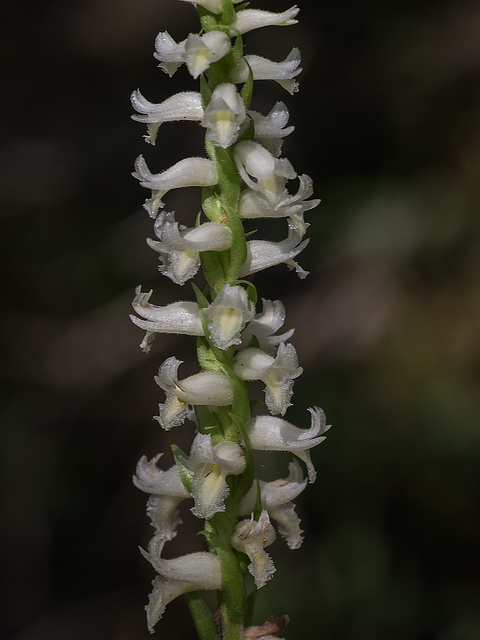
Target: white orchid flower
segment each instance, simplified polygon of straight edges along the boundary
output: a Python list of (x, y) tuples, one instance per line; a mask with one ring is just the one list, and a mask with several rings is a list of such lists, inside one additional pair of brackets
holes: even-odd
[(326, 424), (324, 412), (318, 407), (308, 409), (311, 414), (311, 427), (307, 429), (300, 429), (283, 419), (270, 416), (256, 416), (248, 423), (246, 428), (252, 448), (257, 450), (278, 451), (287, 451), (291, 452), (305, 462), (308, 472), (309, 480), (312, 484), (316, 478), (316, 472), (310, 458), (309, 450), (325, 439), (324, 433), (331, 427)]
[(258, 521), (253, 520), (253, 513), (251, 519), (245, 519), (240, 521), (237, 525), (231, 540), (232, 545), (235, 549), (244, 553), (248, 556), (251, 562), (248, 566), (248, 570), (254, 578), (255, 584), (258, 589), (262, 587), (273, 575), (275, 568), (271, 557), (264, 551), (265, 547), (273, 543), (275, 539), (275, 532), (273, 527), (270, 522), (268, 514), (266, 510), (262, 510), (261, 514)]
[(287, 26), (295, 24), (299, 22), (293, 18), (299, 13), (299, 7), (296, 5), (283, 12), (277, 13), (261, 10), (251, 9), (247, 9), (237, 12), (236, 17), (231, 26), (242, 34), (266, 26)]
[(265, 402), (270, 413), (274, 415), (279, 414), (284, 415), (287, 409), (291, 405), (290, 400), (293, 393), (293, 380), (300, 376), (303, 370), (298, 364), (297, 354), (292, 344), (281, 343), (278, 348), (276, 356), (271, 356), (260, 349), (252, 348), (247, 348), (239, 352), (235, 358), (234, 365), (234, 371), (243, 381), (262, 380), (265, 384)]
[(231, 232), (227, 227), (219, 223), (211, 222), (206, 222), (194, 228), (188, 228), (178, 224), (175, 220), (174, 212), (160, 212), (154, 226), (154, 230), (158, 240), (147, 239), (148, 246), (158, 252), (161, 263), (158, 270), (177, 284), (182, 285), (196, 274), (200, 266), (200, 253), (204, 251), (222, 251), (229, 248), (231, 244)]
[[(152, 290), (146, 293), (142, 292), (140, 286), (135, 289), (136, 294), (132, 302), (132, 305), (135, 311), (141, 318), (131, 315), (130, 318), (135, 325), (145, 330), (148, 334), (163, 333), (172, 333), (199, 336), (203, 335), (203, 328), (198, 304), (190, 301), (181, 301), (170, 304), (164, 307), (161, 307), (148, 303), (152, 293)], [(150, 343), (152, 339), (150, 335), (142, 343), (144, 350), (148, 351)]]
[(228, 377), (222, 373), (211, 371), (204, 371), (179, 381), (177, 375), (178, 367), (183, 362), (174, 357), (170, 357), (163, 362), (159, 369), (158, 374), (155, 378), (155, 382), (167, 393), (165, 403), (159, 405), (159, 415), (155, 418), (164, 429), (168, 430), (175, 426), (182, 424), (187, 414), (188, 405), (200, 405), (227, 406), (233, 403), (233, 391), (231, 383)]
[(309, 274), (298, 263), (293, 260), (309, 243), (309, 239), (302, 241), (293, 224), (289, 222), (289, 231), (288, 236), (285, 240), (278, 242), (274, 242), (263, 240), (253, 240), (247, 241), (247, 257), (238, 274), (239, 277), (244, 277), (252, 274), (267, 268), (281, 264), (286, 264), (290, 270), (294, 269), (299, 277), (303, 279)]
[(242, 345), (248, 346), (254, 335), (257, 338), (261, 349), (270, 354), (277, 349), (278, 345), (282, 342), (286, 342), (294, 333), (294, 328), (280, 335), (275, 335), (276, 331), (282, 326), (285, 320), (285, 310), (284, 306), (280, 300), (273, 301), (262, 299), (262, 311), (254, 317), (243, 331), (241, 337)]
[(145, 455), (141, 457), (137, 465), (136, 473), (133, 477), (133, 481), (136, 487), (145, 492), (152, 494), (147, 502), (147, 514), (151, 519), (159, 540), (172, 540), (176, 535), (176, 529), (182, 521), (178, 512), (178, 504), (184, 500), (191, 497), (182, 482), (177, 465), (165, 471), (158, 468), (156, 463), (163, 454), (159, 454), (149, 461)]
[(300, 175), (298, 192), (294, 195), (289, 194), (284, 187), (285, 179), (276, 177), (276, 190), (262, 193), (257, 189), (247, 189), (242, 192), (239, 205), (239, 214), (242, 219), (269, 218), (277, 218), (288, 217), (300, 237), (303, 237), (308, 226), (304, 220), (303, 213), (317, 207), (320, 202), (320, 199), (306, 200), (313, 192), (312, 179), (306, 175)]
[(297, 175), (289, 160), (285, 158), (282, 159), (276, 158), (266, 149), (261, 145), (252, 141), (243, 141), (236, 146), (234, 157), (240, 175), (248, 187), (263, 194), (267, 199), (273, 203), (277, 201), (279, 193), (283, 189), (285, 182), (285, 178), (295, 178)]
[(155, 579), (153, 583), (153, 590), (149, 597), (149, 602), (146, 608), (148, 629), (153, 634), (155, 624), (159, 621), (163, 614), (167, 605), (178, 596), (191, 591), (204, 590), (217, 590), (221, 588), (221, 567), (219, 557), (211, 552), (200, 552), (188, 554), (174, 559), (163, 559), (161, 555), (165, 541), (158, 536), (154, 536), (148, 546), (148, 553), (142, 550), (142, 554), (152, 565), (159, 575)]
[(162, 197), (172, 189), (194, 186), (214, 186), (218, 180), (216, 165), (212, 161), (205, 158), (195, 157), (186, 158), (178, 162), (159, 174), (152, 174), (149, 169), (142, 155), (135, 160), (135, 171), (131, 174), (140, 181), (141, 186), (152, 190), (152, 198), (147, 200), (144, 206), (152, 218), (156, 217), (158, 209), (163, 206)]
[(302, 70), (299, 66), (301, 62), (301, 56), (298, 48), (293, 48), (285, 60), (278, 63), (257, 55), (246, 55), (239, 63), (232, 72), (232, 81), (236, 83), (242, 83), (247, 81), (249, 76), (249, 69), (251, 69), (254, 80), (274, 80), (292, 95), (298, 90), (298, 83), (293, 78), (300, 74)]
[(245, 105), (234, 84), (228, 83), (224, 83), (217, 86), (212, 93), (211, 99), (206, 109), (201, 123), (203, 127), (207, 128), (207, 135), (214, 145), (226, 148), (232, 145), (237, 139), (240, 128), (246, 117)]
[(241, 333), (246, 323), (253, 319), (255, 312), (254, 306), (252, 302), (248, 300), (248, 296), (246, 290), (240, 286), (233, 286), (226, 284), (209, 307), (203, 311), (203, 315), (207, 319), (210, 335), (215, 345), (224, 351), (233, 345), (240, 344), (241, 340)]
[(270, 518), (276, 521), (281, 535), (286, 541), (289, 549), (296, 549), (301, 546), (303, 539), (302, 535), (303, 531), (300, 527), (300, 520), (295, 511), (295, 506), (292, 501), (304, 490), (307, 484), (307, 478), (304, 479), (300, 464), (295, 460), (289, 464), (289, 474), (287, 478), (267, 482), (260, 480), (253, 483), (251, 488), (242, 500), (239, 506), (239, 515), (242, 516), (252, 512), (256, 508), (258, 488), (260, 492), (261, 507), (267, 510)]
[(191, 511), (195, 516), (205, 519), (210, 519), (214, 514), (225, 510), (225, 499), (229, 493), (226, 476), (230, 474), (236, 475), (244, 471), (246, 463), (244, 454), (240, 446), (231, 441), (224, 441), (212, 446), (211, 435), (198, 433), (193, 441), (189, 458), (184, 462), (185, 466), (193, 472), (192, 486), (191, 493), (195, 503)]
[(185, 60), (189, 72), (194, 79), (198, 78), (201, 73), (208, 69), (211, 64), (224, 57), (230, 51), (230, 40), (226, 33), (219, 31), (210, 31), (201, 36), (194, 34), (189, 34), (186, 40), (185, 49)]
[(254, 133), (255, 141), (262, 145), (276, 157), (280, 155), (283, 138), (291, 134), (295, 128), (294, 126), (286, 126), (289, 119), (289, 113), (286, 105), (282, 102), (277, 102), (268, 114), (264, 116), (258, 112), (251, 110), (247, 112), (254, 122)]
[(133, 120), (147, 124), (148, 130), (148, 135), (144, 136), (147, 143), (155, 145), (158, 130), (161, 125), (166, 122), (181, 121), (201, 121), (203, 116), (203, 110), (200, 93), (196, 92), (184, 92), (178, 93), (157, 104), (152, 103), (145, 99), (138, 89), (131, 94), (131, 104), (138, 113), (131, 116)]
[(155, 43), (155, 50), (154, 57), (160, 61), (160, 68), (171, 77), (181, 65), (185, 62), (190, 74), (195, 79), (213, 63), (225, 56), (230, 51), (230, 40), (224, 32), (212, 30), (201, 36), (192, 33), (184, 40), (178, 43), (166, 32), (160, 32), (157, 36)]

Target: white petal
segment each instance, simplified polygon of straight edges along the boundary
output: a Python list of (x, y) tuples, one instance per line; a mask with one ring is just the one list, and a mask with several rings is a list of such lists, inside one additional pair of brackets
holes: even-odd
[(279, 13), (275, 13), (263, 10), (247, 9), (240, 11), (236, 14), (236, 18), (231, 26), (235, 28), (242, 34), (255, 29), (267, 26), (287, 26), (299, 22), (293, 19), (300, 10), (296, 5), (286, 11)]
[(145, 99), (139, 90), (135, 90), (131, 96), (132, 105), (140, 115), (134, 114), (131, 119), (148, 124), (149, 135), (144, 137), (147, 142), (154, 145), (158, 129), (161, 124), (165, 122), (182, 121), (201, 121), (203, 114), (203, 110), (200, 93), (194, 92), (184, 92), (176, 94), (158, 104), (151, 103)]
[(225, 33), (218, 31), (210, 31), (202, 36), (195, 34), (189, 34), (186, 41), (185, 48), (185, 52), (186, 64), (189, 72), (192, 76), (195, 79), (209, 67), (211, 63), (217, 61), (226, 55), (230, 49), (230, 40)]
[(295, 268), (300, 278), (304, 278), (308, 274), (292, 260), (307, 246), (309, 239), (300, 242), (301, 239), (296, 231), (290, 227), (289, 234), (286, 239), (278, 243), (262, 240), (252, 240), (247, 242), (247, 259), (239, 271), (239, 277), (243, 277), (273, 266), (284, 263), (291, 268)]
[(254, 80), (275, 80), (291, 94), (298, 91), (298, 83), (293, 78), (297, 76), (302, 70), (299, 66), (301, 61), (300, 52), (297, 48), (293, 48), (285, 60), (280, 62), (275, 62), (257, 55), (246, 55), (232, 72), (232, 79), (234, 83), (247, 82), (249, 75), (249, 66), (252, 71)]
[(328, 429), (325, 423), (323, 411), (317, 407), (309, 409), (312, 419), (310, 429), (300, 429), (282, 419), (271, 416), (257, 416), (248, 423), (246, 429), (253, 449), (276, 451), (291, 451), (306, 463), (310, 482), (315, 482), (315, 470), (311, 462), (308, 450), (325, 440), (325, 436), (321, 435)]
[(150, 632), (161, 617), (167, 604), (180, 595), (189, 591), (204, 590), (216, 590), (221, 588), (221, 574), (220, 559), (212, 553), (204, 552), (193, 553), (173, 559), (161, 559), (161, 553), (165, 542), (154, 535), (148, 547), (149, 553), (142, 552), (160, 575), (153, 581), (154, 588), (149, 598), (149, 603), (146, 607), (148, 626)]
[(250, 321), (254, 315), (254, 309), (253, 304), (249, 302), (246, 290), (242, 287), (238, 286), (231, 286), (227, 284), (218, 295), (213, 302), (204, 312), (204, 316), (208, 321), (208, 325), (211, 337), (217, 347), (224, 350), (235, 344), (239, 344), (241, 340), (240, 334), (246, 323)]
[(275, 359), (261, 350), (254, 348), (248, 348), (239, 352), (236, 357), (234, 363), (234, 372), (243, 380), (251, 381), (263, 379), (270, 371), (274, 363)]
[(154, 57), (160, 61), (160, 68), (171, 77), (175, 73), (179, 66), (183, 63), (184, 59), (185, 46), (186, 40), (178, 43), (166, 32), (160, 32), (157, 36), (155, 42), (155, 50)]
[(146, 330), (161, 333), (173, 333), (200, 336), (204, 335), (198, 304), (188, 301), (182, 301), (173, 303), (164, 307), (148, 304), (152, 291), (142, 294), (141, 287), (137, 287), (136, 291), (136, 295), (132, 303), (134, 309), (138, 315), (142, 316), (143, 320), (131, 315), (130, 317), (133, 323)]
[(211, 186), (216, 184), (218, 179), (215, 164), (210, 160), (204, 158), (192, 157), (181, 160), (161, 173), (157, 174), (152, 174), (149, 170), (143, 156), (139, 156), (135, 163), (135, 171), (132, 175), (139, 180), (142, 186), (148, 188), (165, 193), (171, 189), (192, 186)]
[(263, 549), (275, 540), (275, 533), (269, 519), (267, 511), (263, 510), (258, 521), (253, 521), (253, 514), (251, 519), (240, 521), (237, 525), (231, 541), (234, 548), (246, 554), (251, 561), (248, 569), (254, 578), (257, 588), (261, 588), (273, 575), (275, 568), (270, 557)]
[(207, 107), (201, 124), (208, 129), (208, 136), (214, 145), (226, 148), (230, 146), (236, 141), (240, 127), (246, 117), (245, 107), (242, 99), (238, 93), (235, 85), (228, 83), (223, 83), (216, 87), (212, 95), (210, 102)]

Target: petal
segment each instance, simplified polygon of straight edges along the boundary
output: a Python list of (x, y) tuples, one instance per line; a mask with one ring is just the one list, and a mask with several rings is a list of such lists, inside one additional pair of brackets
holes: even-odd
[(295, 24), (299, 21), (292, 19), (299, 13), (299, 9), (296, 5), (285, 11), (280, 13), (275, 13), (262, 10), (250, 9), (246, 9), (238, 12), (232, 26), (242, 34), (255, 29), (267, 26), (286, 26)]
[(139, 122), (143, 122), (148, 124), (149, 135), (144, 136), (147, 142), (154, 146), (158, 129), (161, 124), (165, 122), (182, 121), (201, 121), (203, 114), (203, 109), (200, 94), (196, 92), (184, 92), (176, 94), (158, 104), (151, 103), (145, 99), (139, 90), (135, 90), (131, 96), (132, 105), (140, 115), (134, 114), (131, 118)]
[(240, 127), (246, 117), (245, 107), (242, 99), (238, 93), (235, 85), (228, 83), (223, 83), (216, 87), (212, 95), (210, 102), (207, 107), (201, 124), (208, 129), (208, 136), (214, 145), (226, 148), (230, 146), (236, 141)]
[(154, 57), (160, 61), (160, 68), (171, 77), (175, 73), (179, 66), (183, 63), (186, 39), (178, 44), (166, 31), (158, 34), (155, 41), (155, 50)]
[(161, 173), (157, 174), (152, 174), (149, 170), (143, 157), (140, 154), (135, 163), (135, 171), (132, 175), (139, 180), (141, 185), (148, 188), (165, 193), (171, 189), (192, 186), (211, 186), (216, 184), (218, 179), (215, 164), (210, 160), (204, 158), (194, 157), (183, 159)]
[(203, 329), (199, 309), (196, 303), (188, 301), (182, 301), (173, 303), (164, 307), (148, 304), (152, 291), (143, 294), (140, 287), (136, 287), (136, 295), (132, 303), (134, 309), (138, 315), (142, 316), (144, 320), (138, 318), (134, 316), (130, 316), (133, 323), (146, 330), (161, 333), (173, 333), (199, 336), (203, 336)]
[(207, 319), (210, 335), (215, 345), (219, 348), (224, 350), (232, 346), (241, 342), (241, 333), (246, 323), (250, 321), (254, 315), (254, 308), (252, 303), (248, 299), (247, 292), (243, 287), (237, 286), (233, 286), (226, 284), (217, 296), (212, 304), (205, 310), (203, 315)]
[(197, 405), (227, 406), (233, 403), (233, 389), (229, 378), (225, 375), (221, 373), (212, 371), (206, 371), (194, 375), (177, 382), (177, 392), (180, 399), (190, 404)]
[(202, 36), (195, 34), (189, 34), (186, 41), (185, 48), (185, 52), (186, 64), (189, 72), (192, 76), (195, 79), (209, 67), (211, 63), (216, 62), (227, 54), (230, 49), (230, 40), (226, 33), (214, 30), (206, 33)]
[(273, 266), (284, 263), (291, 268), (295, 268), (300, 278), (304, 278), (309, 273), (302, 269), (292, 260), (308, 245), (309, 239), (300, 242), (300, 235), (290, 226), (288, 238), (278, 243), (262, 240), (252, 240), (247, 242), (247, 258), (238, 273), (239, 277), (244, 277)]
[(234, 361), (234, 371), (241, 379), (250, 381), (263, 379), (270, 371), (275, 359), (261, 350), (254, 348), (247, 348), (238, 353)]
[(154, 626), (162, 616), (167, 604), (180, 595), (191, 591), (202, 590), (216, 590), (221, 588), (221, 574), (220, 559), (212, 553), (204, 552), (193, 553), (173, 559), (164, 559), (160, 557), (165, 542), (155, 535), (149, 544), (148, 553), (142, 551), (142, 553), (160, 575), (155, 580), (153, 584), (154, 588), (149, 598), (149, 602), (146, 607), (148, 626), (151, 633)]
[(232, 81), (236, 83), (247, 82), (249, 75), (249, 69), (251, 69), (254, 80), (275, 80), (291, 94), (295, 93), (298, 89), (298, 83), (293, 78), (297, 76), (303, 70), (299, 67), (301, 60), (299, 48), (293, 48), (285, 60), (280, 62), (275, 62), (257, 55), (246, 55), (232, 72)]

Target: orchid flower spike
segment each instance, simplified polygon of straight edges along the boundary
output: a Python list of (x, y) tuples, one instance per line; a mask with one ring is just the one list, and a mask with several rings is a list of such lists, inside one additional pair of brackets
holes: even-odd
[(183, 362), (171, 356), (163, 362), (159, 369), (158, 374), (155, 378), (155, 382), (167, 393), (165, 403), (159, 405), (159, 415), (155, 418), (164, 429), (168, 430), (183, 423), (187, 413), (188, 405), (200, 405), (227, 406), (233, 403), (233, 391), (231, 383), (228, 377), (221, 373), (213, 371), (204, 371), (179, 381), (177, 375), (178, 367)]
[(253, 348), (247, 348), (239, 352), (235, 359), (234, 366), (235, 373), (244, 381), (262, 380), (265, 384), (265, 401), (270, 413), (274, 415), (279, 414), (284, 415), (287, 409), (291, 405), (290, 400), (293, 393), (293, 380), (300, 376), (303, 370), (298, 364), (297, 354), (292, 344), (280, 343), (275, 358), (259, 349)]
[(311, 415), (311, 429), (300, 429), (285, 420), (271, 416), (256, 416), (248, 424), (246, 428), (252, 449), (272, 451), (289, 451), (304, 461), (307, 467), (310, 483), (314, 482), (316, 478), (316, 472), (311, 460), (309, 450), (326, 439), (324, 434), (331, 426), (326, 424), (325, 413), (318, 407), (308, 409)]

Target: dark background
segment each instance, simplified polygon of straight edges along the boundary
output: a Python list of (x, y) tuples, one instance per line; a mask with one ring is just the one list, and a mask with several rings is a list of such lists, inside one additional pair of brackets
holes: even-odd
[[(312, 273), (304, 282), (281, 266), (255, 279), (261, 297), (282, 297), (287, 309), (286, 328), (297, 327), (293, 340), (306, 373), (296, 381), (294, 402), (286, 417), (299, 426), (308, 426), (306, 407), (321, 404), (334, 426), (325, 442), (313, 452), (319, 479), (296, 501), (307, 537), (302, 549), (291, 553), (280, 539), (271, 548), (278, 572), (259, 594), (257, 625), (272, 613), (292, 616), (285, 638), (335, 640), (477, 640), (480, 636), (479, 534), (480, 218), (480, 4), (475, 0), (302, 3), (299, 26), (254, 31), (245, 39), (249, 51), (280, 60), (297, 44), (304, 54), (300, 93), (292, 97), (273, 83), (260, 82), (253, 107), (267, 112), (279, 98), (287, 103), (296, 129), (283, 148), (297, 170), (312, 175), (322, 205), (308, 216), (310, 244), (298, 261)], [(167, 451), (164, 466), (170, 466), (169, 443), (189, 446), (191, 425), (166, 434), (151, 419), (163, 397), (152, 378), (160, 362), (171, 354), (191, 362), (194, 339), (159, 336), (149, 357), (137, 348), (143, 334), (127, 320), (135, 285), (154, 286), (156, 305), (192, 297), (188, 283), (181, 291), (156, 273), (156, 255), (144, 244), (152, 225), (141, 205), (146, 194), (130, 176), (134, 158), (143, 152), (155, 172), (189, 154), (202, 154), (202, 135), (195, 124), (163, 125), (155, 149), (145, 147), (143, 126), (130, 120), (129, 92), (137, 87), (153, 102), (194, 86), (183, 67), (170, 82), (151, 57), (156, 32), (167, 29), (178, 40), (197, 28), (194, 8), (173, 0), (80, 0), (34, 3), (10, 0), (2, 4), (3, 109), (0, 158), (2, 294), (1, 525), (1, 637), (23, 640), (124, 640), (148, 638), (143, 611), (153, 573), (136, 549), (153, 533), (144, 514), (145, 497), (130, 484), (139, 455)], [(169, 606), (157, 630), (158, 638), (182, 640), (193, 637), (186, 607), (181, 599)], [(188, 511), (178, 537), (170, 546), (172, 556), (202, 548)], [(166, 205), (191, 221), (199, 206), (197, 189), (168, 195)], [(285, 476), (289, 455), (276, 455), (271, 477)], [(290, 4), (270, 1), (255, 6), (280, 11)], [(284, 235), (284, 222), (275, 221), (270, 234)]]

